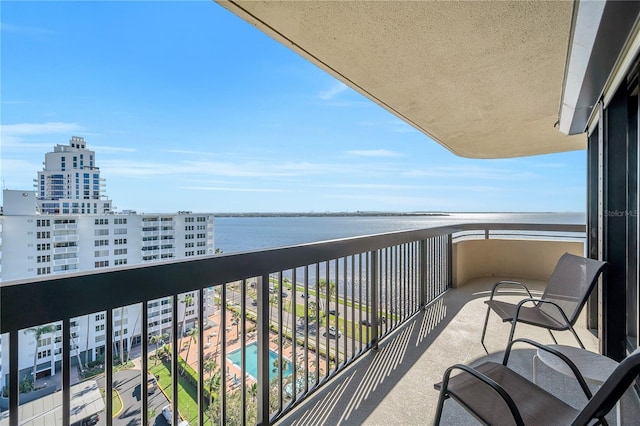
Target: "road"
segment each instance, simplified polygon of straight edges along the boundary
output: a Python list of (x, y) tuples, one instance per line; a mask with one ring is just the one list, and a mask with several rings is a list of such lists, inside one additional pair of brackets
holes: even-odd
[[(141, 426), (141, 397), (141, 389), (146, 390), (146, 384), (143, 389), (140, 382), (141, 370), (129, 369), (119, 371), (114, 373), (113, 378), (114, 387), (119, 393), (123, 403), (123, 407), (119, 414), (113, 418), (113, 426)], [(149, 395), (148, 400), (149, 410), (155, 409), (155, 416), (151, 425), (158, 426), (165, 426), (167, 424), (161, 413), (162, 408), (169, 403), (166, 397), (158, 388), (154, 393)], [(97, 426), (105, 426), (106, 422), (102, 414)], [(98, 385), (104, 388), (104, 376), (98, 380)]]

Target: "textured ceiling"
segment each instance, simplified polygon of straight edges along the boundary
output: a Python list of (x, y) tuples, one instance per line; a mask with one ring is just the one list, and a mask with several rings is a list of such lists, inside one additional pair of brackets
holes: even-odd
[(554, 126), (558, 117), (571, 24), (573, 3), (568, 1), (541, 2), (511, 1), (269, 1), (222, 1), (220, 4), (426, 134), (458, 155), (476, 158), (515, 157), (573, 150), (585, 148), (586, 135), (564, 136)]

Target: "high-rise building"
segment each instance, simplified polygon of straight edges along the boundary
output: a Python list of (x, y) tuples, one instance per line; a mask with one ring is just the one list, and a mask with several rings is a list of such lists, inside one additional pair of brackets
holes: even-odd
[[(210, 255), (214, 254), (214, 214), (183, 211), (171, 214), (138, 214), (132, 211), (116, 212), (104, 194), (104, 181), (97, 166), (95, 152), (87, 149), (84, 138), (73, 136), (68, 145), (58, 145), (45, 156), (44, 170), (38, 172), (35, 191), (3, 190), (3, 213), (0, 217), (0, 280), (4, 282), (52, 275), (121, 267), (125, 265), (159, 262)], [(35, 343), (36, 329), (20, 334), (20, 348), (28, 348), (19, 354), (19, 367), (22, 376), (30, 375), (35, 361), (37, 376), (53, 375), (61, 366), (61, 328), (54, 324), (58, 331), (41, 334)], [(75, 319), (71, 325), (73, 362), (79, 358), (90, 361), (104, 353), (105, 331), (105, 316), (103, 312)], [(114, 341), (125, 350), (141, 341), (141, 305), (115, 309), (113, 321)], [(171, 335), (171, 299), (160, 299), (149, 304), (148, 310), (149, 334)], [(193, 327), (197, 317), (197, 292), (183, 297), (177, 308), (183, 331)], [(0, 375), (7, 362), (8, 351), (0, 345)]]
[(44, 170), (38, 172), (38, 176), (34, 184), (37, 189), (37, 205), (41, 214), (96, 214), (109, 213), (112, 209), (111, 202), (103, 194), (105, 185), (104, 178), (100, 178), (100, 171), (96, 164), (96, 156), (94, 151), (87, 149), (84, 138), (73, 136), (67, 145), (56, 145), (53, 152), (45, 154)]

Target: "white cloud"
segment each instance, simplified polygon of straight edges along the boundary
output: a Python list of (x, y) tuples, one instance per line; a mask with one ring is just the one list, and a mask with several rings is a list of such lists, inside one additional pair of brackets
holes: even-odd
[(564, 163), (539, 163), (534, 165), (537, 167), (542, 168), (563, 168), (568, 166)]
[(40, 137), (53, 134), (53, 135), (64, 134), (68, 135), (84, 131), (82, 127), (76, 123), (54, 122), (48, 122), (44, 123), (21, 123), (0, 125), (0, 132), (2, 143), (2, 148), (5, 152), (11, 150), (22, 152), (31, 151), (48, 152), (52, 147), (51, 142), (43, 143), (35, 143), (26, 141), (27, 138), (34, 136)]
[(84, 130), (81, 126), (76, 123), (54, 122), (49, 122), (45, 123), (23, 123), (4, 125), (0, 126), (3, 137), (6, 135), (11, 136), (16, 136), (53, 133), (68, 133)]
[(40, 27), (34, 27), (18, 25), (10, 24), (4, 22), (0, 24), (0, 28), (2, 32), (9, 33), (24, 35), (41, 37), (42, 36), (50, 36), (56, 33), (51, 30), (46, 28)]
[(94, 151), (101, 153), (105, 153), (126, 152), (135, 152), (138, 150), (137, 149), (129, 147), (106, 146), (102, 145), (91, 145), (89, 148)]
[(511, 180), (514, 179), (529, 179), (536, 176), (530, 172), (517, 170), (492, 168), (487, 168), (472, 166), (453, 166), (451, 167), (436, 167), (428, 169), (415, 169), (402, 172), (402, 176), (415, 178), (424, 177), (447, 177), (456, 178), (489, 179)]
[(323, 100), (331, 100), (338, 96), (340, 94), (348, 89), (348, 86), (338, 81), (335, 85), (328, 90), (324, 91), (321, 91), (318, 95), (319, 98)]
[(399, 119), (394, 119), (390, 120), (370, 121), (360, 121), (358, 124), (359, 126), (369, 128), (378, 128), (386, 131), (398, 133), (408, 133), (417, 132), (419, 131), (409, 124)]
[(167, 176), (173, 175), (243, 177), (292, 177), (353, 172), (354, 168), (350, 166), (320, 163), (300, 162), (292, 162), (278, 163), (274, 161), (248, 161), (228, 162), (206, 161), (188, 161), (167, 163), (146, 161), (124, 160), (102, 160), (99, 165), (105, 176), (125, 176), (134, 177)]
[(315, 187), (345, 189), (379, 190), (410, 190), (433, 191), (454, 191), (457, 193), (466, 192), (464, 191), (481, 192), (494, 191), (500, 188), (484, 185), (416, 185), (394, 184), (330, 184), (328, 185), (315, 185)]
[(397, 152), (384, 149), (378, 149), (376, 150), (353, 150), (347, 151), (347, 154), (358, 156), (369, 157), (399, 157), (403, 155)]
[(284, 192), (288, 192), (280, 189), (262, 188), (241, 188), (237, 187), (203, 186), (186, 186), (184, 187), (179, 187), (178, 189), (186, 190), (201, 191), (214, 191), (237, 192), (261, 192), (265, 193)]

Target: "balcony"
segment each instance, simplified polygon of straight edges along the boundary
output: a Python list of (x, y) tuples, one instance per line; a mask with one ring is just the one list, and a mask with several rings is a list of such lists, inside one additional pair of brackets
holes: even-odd
[[(19, 366), (25, 331), (43, 324), (61, 323), (63, 331), (75, 320), (81, 329), (86, 322), (78, 317), (104, 315), (105, 335), (104, 350), (106, 369), (94, 379), (109, 392), (124, 385), (112, 359), (121, 343), (115, 334), (114, 318), (124, 306), (142, 307), (160, 298), (170, 297), (165, 314), (155, 315), (156, 309), (126, 309), (141, 315), (128, 321), (129, 334), (142, 336), (140, 345), (129, 348), (136, 360), (131, 383), (145, 384), (148, 371), (159, 377), (160, 395), (141, 392), (139, 404), (125, 411), (140, 418), (143, 425), (160, 412), (159, 400), (173, 394), (173, 424), (184, 418), (190, 425), (221, 421), (231, 424), (275, 423), (294, 424), (428, 423), (433, 416), (437, 394), (432, 387), (447, 366), (457, 362), (467, 363), (485, 355), (479, 340), (484, 312), (483, 301), (492, 282), (502, 277), (525, 276), (539, 291), (562, 252), (584, 253), (584, 225), (462, 224), (457, 226), (407, 231), (250, 252), (218, 255), (191, 261), (173, 261), (155, 265), (105, 269), (100, 273), (69, 274), (54, 279), (7, 282), (2, 284), (3, 342), (9, 341), (8, 381), (9, 408), (0, 424), (17, 425), (34, 416), (50, 415), (69, 423), (78, 401), (71, 395), (78, 378), (75, 346), (85, 351), (81, 330), (77, 342), (64, 333), (61, 368), (49, 382), (58, 382), (62, 391), (61, 408), (55, 413), (34, 413), (27, 410), (28, 403), (18, 405), (18, 384), (31, 370), (33, 361)], [(504, 349), (508, 329), (496, 320), (490, 324), (493, 334), (487, 345), (491, 352)], [(449, 424), (464, 424), (464, 414), (451, 403), (444, 408)], [(595, 351), (596, 339), (581, 323), (578, 333)], [(523, 326), (518, 332), (548, 343), (549, 338)], [(196, 377), (189, 395), (177, 374)], [(197, 316), (194, 324), (186, 323), (186, 308), (208, 313)], [(101, 415), (106, 424), (119, 424), (119, 417)], [(112, 400), (105, 399), (105, 412), (113, 412)], [(185, 294), (196, 292), (193, 309)], [(22, 309), (24, 299), (29, 301), (30, 310)], [(151, 316), (159, 323), (148, 329)], [(522, 360), (533, 355), (522, 349)]]

